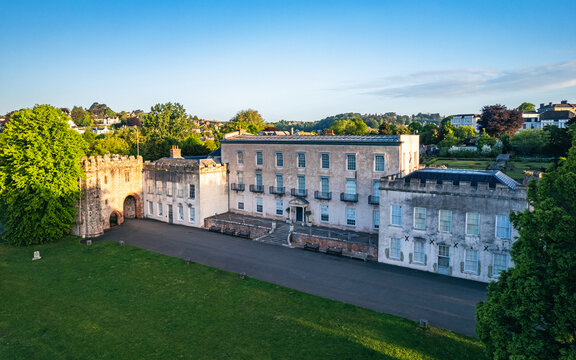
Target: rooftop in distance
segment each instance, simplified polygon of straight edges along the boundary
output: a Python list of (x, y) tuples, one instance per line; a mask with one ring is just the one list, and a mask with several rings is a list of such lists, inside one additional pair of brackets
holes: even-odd
[(256, 135), (242, 134), (228, 137), (220, 141), (223, 143), (244, 143), (248, 142), (253, 143), (296, 143), (301, 142), (317, 144), (342, 143), (367, 144), (401, 144), (400, 135)]
[(406, 182), (410, 182), (410, 179), (420, 179), (423, 184), (428, 180), (435, 180), (438, 184), (442, 184), (444, 180), (451, 181), (457, 186), (461, 181), (470, 182), (472, 186), (477, 186), (478, 183), (488, 183), (491, 188), (495, 188), (497, 184), (507, 185), (510, 189), (516, 189), (520, 184), (505, 174), (500, 171), (492, 170), (478, 170), (456, 169), (425, 168), (411, 173), (403, 178)]

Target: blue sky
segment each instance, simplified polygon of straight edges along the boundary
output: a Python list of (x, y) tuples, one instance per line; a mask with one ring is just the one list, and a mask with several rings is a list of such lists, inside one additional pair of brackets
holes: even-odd
[(95, 101), (108, 104), (113, 110), (149, 109), (153, 104), (171, 101), (182, 103), (189, 113), (207, 119), (228, 120), (240, 109), (257, 108), (267, 121), (290, 120), (316, 120), (342, 112), (381, 113), (392, 111), (402, 114), (437, 112), (444, 114), (479, 112), (482, 106), (499, 102), (513, 108), (523, 102), (558, 102), (564, 98), (576, 103), (576, 19), (576, 1), (324, 1), (29, 1), (0, 0), (0, 43), (3, 53), (0, 59), (0, 113), (44, 103), (62, 107), (89, 106)]

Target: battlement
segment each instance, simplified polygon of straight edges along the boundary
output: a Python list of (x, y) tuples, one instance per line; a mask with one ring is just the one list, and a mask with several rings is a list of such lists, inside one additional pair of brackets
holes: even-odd
[(179, 158), (165, 158), (152, 162), (146, 162), (144, 165), (145, 170), (150, 171), (159, 171), (184, 172), (188, 171), (192, 172), (221, 171), (222, 169), (226, 169), (226, 165), (215, 161), (212, 159), (206, 159), (194, 160)]
[(413, 179), (408, 183), (403, 179), (390, 179), (384, 177), (380, 179), (380, 190), (404, 191), (417, 192), (421, 192), (437, 194), (450, 194), (501, 197), (524, 200), (527, 198), (527, 188), (522, 186), (517, 186), (513, 189), (507, 185), (501, 184), (497, 184), (494, 188), (490, 187), (488, 183), (483, 183), (479, 182), (476, 186), (472, 186), (470, 182), (460, 181), (457, 186), (453, 181), (443, 180), (443, 184), (438, 184), (436, 180), (428, 180), (424, 182), (417, 178)]
[(127, 156), (114, 154), (112, 155), (82, 157), (81, 162), (82, 167), (86, 170), (105, 170), (109, 168), (117, 168), (118, 166), (127, 167), (141, 167), (143, 163), (142, 157), (140, 156), (136, 157), (132, 156)]

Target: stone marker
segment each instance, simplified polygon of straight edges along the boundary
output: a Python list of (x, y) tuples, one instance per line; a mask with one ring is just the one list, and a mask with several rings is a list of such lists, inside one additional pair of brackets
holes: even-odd
[(32, 261), (33, 259), (33, 261), (41, 259), (41, 257), (39, 251), (35, 251), (34, 254)]
[(91, 246), (92, 244), (92, 240), (87, 240), (86, 242), (87, 246)]

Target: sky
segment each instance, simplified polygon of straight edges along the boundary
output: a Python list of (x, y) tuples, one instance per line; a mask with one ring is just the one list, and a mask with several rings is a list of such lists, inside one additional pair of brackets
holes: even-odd
[(115, 111), (140, 109), (147, 111), (156, 103), (179, 102), (192, 114), (201, 118), (227, 121), (242, 109), (257, 109), (267, 121), (312, 121), (343, 112), (416, 114), (422, 112), (443, 114), (479, 113), (483, 106), (497, 103), (515, 107), (526, 101), (536, 104), (566, 100), (576, 103), (576, 18), (576, 1), (499, 0), (435, 1), (388, 0), (322, 1), (250, 1), (175, 1), (114, 1), (98, 0), (50, 1), (0, 0), (0, 114), (38, 104), (50, 104), (58, 107), (89, 106), (94, 102), (105, 103)]

